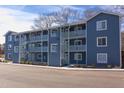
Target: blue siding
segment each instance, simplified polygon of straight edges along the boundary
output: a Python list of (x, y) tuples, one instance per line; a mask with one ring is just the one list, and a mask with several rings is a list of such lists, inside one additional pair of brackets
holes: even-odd
[[(60, 32), (58, 31), (56, 31), (57, 36), (55, 37), (51, 37), (51, 33), (50, 35), (51, 31), (49, 34), (49, 65), (52, 66), (60, 66)], [(57, 44), (57, 52), (51, 52), (51, 44)]]
[[(14, 46), (19, 46), (19, 41), (15, 41), (15, 35), (12, 35), (16, 32), (9, 32), (7, 33), (5, 39), (6, 37), (6, 41), (4, 42), (6, 42), (5, 47), (5, 58), (6, 60), (10, 60), (14, 62), (12, 63), (18, 63), (19, 61), (19, 50), (18, 53), (15, 53), (14, 50)], [(10, 50), (8, 50), (8, 45), (11, 44), (12, 45), (12, 49)], [(11, 57), (13, 58), (9, 59), (8, 57), (8, 53), (11, 53)], [(9, 36), (12, 36), (12, 40), (10, 42), (8, 39)]]
[[(76, 31), (72, 31), (74, 30), (73, 26), (72, 26), (69, 37), (71, 38), (70, 41), (70, 62), (68, 63), (73, 64), (87, 64), (88, 66), (91, 65), (96, 65), (96, 67), (104, 67), (108, 65), (116, 66), (120, 66), (120, 35), (119, 20), (119, 16), (103, 13), (101, 13), (99, 14), (88, 21), (87, 22), (86, 27), (87, 25), (87, 37), (86, 35), (86, 31), (84, 31), (81, 35), (81, 33), (83, 30)], [(48, 33), (49, 37), (48, 42), (46, 42), (47, 40), (46, 38), (44, 42), (43, 41), (43, 46), (49, 46), (48, 51), (49, 52), (45, 51), (43, 53), (43, 59), (37, 58), (37, 54), (40, 53), (41, 53), (40, 48), (41, 47), (37, 47), (37, 49), (35, 49), (39, 51), (32, 51), (31, 52), (32, 46), (30, 50), (28, 47), (28, 44), (30, 43), (35, 41), (35, 43), (38, 42), (38, 41), (31, 39), (31, 42), (29, 38), (29, 33), (24, 33), (22, 34), (27, 34), (27, 40), (26, 42), (28, 43), (26, 46), (25, 52), (28, 52), (34, 54), (34, 60), (30, 54), (28, 55), (27, 53), (27, 61), (33, 61), (35, 64), (35, 61), (42, 62), (48, 62), (48, 65), (51, 66), (61, 66), (60, 61), (60, 32), (58, 28), (58, 31), (56, 31), (57, 36), (55, 37), (51, 37), (51, 30), (49, 30), (49, 33), (46, 31), (43, 32), (44, 35), (47, 35)], [(19, 50), (17, 54), (16, 52), (15, 54), (14, 49), (15, 46), (19, 46), (19, 40), (15, 42), (14, 35), (13, 36), (12, 41), (8, 41), (8, 36), (9, 36), (16, 33), (14, 32), (9, 32), (6, 34), (5, 49), (5, 59), (7, 60), (11, 60), (15, 63), (19, 63)], [(107, 53), (108, 55), (108, 62), (107, 64), (103, 64), (97, 63), (97, 53)], [(96, 21), (107, 20), (107, 30), (103, 31), (96, 31)], [(97, 47), (97, 37), (103, 37), (103, 36), (107, 37), (107, 47)], [(74, 54), (76, 53), (82, 53), (83, 57), (83, 59), (82, 60), (77, 62), (74, 58)], [(74, 41), (79, 39), (82, 40), (83, 44), (81, 47), (77, 45), (77, 47), (74, 47)], [(57, 52), (51, 52), (51, 44), (57, 44)], [(11, 44), (12, 46), (12, 50), (8, 50), (8, 45)], [(12, 58), (10, 59), (8, 59), (8, 53), (11, 53)], [(87, 47), (87, 51), (85, 52), (82, 52), (86, 50), (81, 48), (85, 48), (85, 44)], [(40, 35), (38, 38), (39, 42), (41, 42), (40, 39), (41, 41)], [(85, 25), (82, 26), (84, 26), (83, 29), (85, 30)], [(76, 37), (79, 36), (79, 38)], [(67, 38), (66, 35), (65, 37)], [(68, 51), (63, 51), (66, 52)], [(48, 61), (49, 58), (49, 63)], [(83, 22), (82, 24), (84, 24)], [(77, 23), (76, 25), (78, 25)]]
[[(7, 33), (5, 39), (6, 37), (5, 41), (6, 39), (5, 44), (6, 42), (5, 47), (5, 59), (8, 60), (13, 60), (13, 44), (14, 44), (13, 40), (11, 41), (8, 40), (8, 38), (11, 34), (12, 36), (12, 32), (9, 32)], [(8, 50), (8, 45), (11, 44), (12, 45), (12, 49), (10, 50)], [(11, 54), (11, 58), (8, 58), (8, 54)], [(13, 38), (12, 37), (12, 39), (13, 39)]]
[[(102, 13), (98, 15), (87, 22), (87, 64), (90, 65), (102, 66), (107, 65), (120, 66), (120, 42), (119, 44), (120, 40), (119, 23), (119, 18), (118, 16)], [(97, 64), (97, 53), (107, 53), (108, 55), (108, 63), (106, 64)], [(100, 21), (101, 20), (107, 20), (107, 30), (105, 31), (96, 31), (96, 21)], [(107, 36), (107, 47), (102, 47), (104, 48), (97, 47), (96, 40), (97, 37), (101, 37), (99, 36)]]
[[(19, 36), (18, 36), (18, 40), (16, 42), (15, 39), (13, 41), (14, 41), (14, 44), (13, 44), (13, 63), (19, 63)], [(14, 52), (14, 47), (18, 47), (18, 51), (16, 53)], [(14, 37), (13, 37), (14, 38)]]

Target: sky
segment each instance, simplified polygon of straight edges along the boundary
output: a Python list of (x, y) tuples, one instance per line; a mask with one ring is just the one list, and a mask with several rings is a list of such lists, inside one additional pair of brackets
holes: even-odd
[(33, 21), (36, 17), (37, 19), (37, 17), (39, 13), (44, 14), (46, 14), (51, 12), (60, 10), (61, 7), (69, 7), (75, 9), (76, 9), (82, 12), (87, 8), (89, 7), (89, 8), (93, 6), (70, 6), (72, 5), (67, 6), (47, 5), (1, 5), (0, 8), (0, 17), (1, 15), (0, 20), (0, 42), (1, 44), (5, 42), (5, 40), (4, 36), (7, 31), (12, 30), (10, 31), (20, 32), (24, 31), (31, 30), (31, 26), (33, 25)]
[(90, 8), (91, 9), (95, 9), (95, 10), (100, 6), (90, 5), (92, 6), (84, 5), (70, 5), (66, 6), (58, 5), (60, 6), (54, 5), (0, 5), (0, 17), (1, 15), (0, 20), (0, 42), (1, 44), (5, 42), (4, 36), (7, 31), (12, 30), (10, 31), (20, 32), (24, 31), (31, 30), (31, 26), (33, 25), (33, 20), (38, 17), (39, 12), (41, 14), (46, 14), (51, 12), (60, 10), (62, 6), (63, 7), (70, 7), (70, 8), (78, 10), (82, 12), (85, 10)]

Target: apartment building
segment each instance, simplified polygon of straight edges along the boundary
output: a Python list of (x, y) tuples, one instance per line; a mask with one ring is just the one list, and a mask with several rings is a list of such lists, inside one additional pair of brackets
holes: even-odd
[(27, 61), (32, 63), (33, 64), (45, 64), (51, 66), (61, 66), (78, 65), (82, 65), (86, 67), (91, 67), (89, 66), (98, 67), (121, 67), (121, 57), (120, 36), (120, 25), (119, 20), (120, 16), (117, 14), (110, 13), (104, 12), (100, 12), (98, 13), (92, 17), (84, 21), (77, 23), (73, 23), (60, 26), (52, 27), (44, 29), (40, 29), (22, 32), (19, 33), (11, 31), (8, 31), (5, 36), (6, 40), (5, 49), (5, 59), (8, 60), (12, 60), (14, 64), (15, 63), (20, 63), (23, 61)]

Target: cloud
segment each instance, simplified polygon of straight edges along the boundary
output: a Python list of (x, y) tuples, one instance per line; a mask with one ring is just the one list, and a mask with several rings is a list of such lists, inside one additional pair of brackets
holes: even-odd
[(21, 32), (26, 30), (30, 30), (31, 29), (31, 25), (33, 25), (33, 19), (37, 17), (37, 14), (30, 13), (24, 12), (20, 10), (16, 10), (5, 8), (1, 8), (0, 6), (0, 12), (1, 10), (0, 15), (1, 15), (0, 20), (0, 43), (4, 43), (5, 40), (3, 36), (8, 30), (16, 31), (17, 32)]

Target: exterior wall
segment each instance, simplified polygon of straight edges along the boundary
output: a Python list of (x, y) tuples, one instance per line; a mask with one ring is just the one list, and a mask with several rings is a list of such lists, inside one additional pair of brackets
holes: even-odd
[[(19, 41), (21, 40), (16, 41), (14, 40), (14, 36), (13, 32), (9, 32), (6, 34), (5, 55), (5, 59), (10, 60), (11, 60), (15, 63), (19, 63), (19, 58), (20, 58), (19, 54), (22, 50), (19, 50), (16, 54), (14, 51), (14, 47), (17, 46), (21, 47), (21, 43), (22, 44), (27, 47), (23, 51), (24, 53), (21, 55), (25, 56), (27, 62), (28, 61), (32, 61), (33, 63), (37, 63), (36, 61), (40, 62), (38, 63), (46, 62), (50, 66), (61, 66), (61, 63), (60, 58), (65, 56), (64, 52), (70, 54), (67, 56), (69, 56), (67, 60), (69, 59), (68, 65), (73, 64), (86, 64), (87, 66), (94, 65), (97, 67), (105, 67), (108, 65), (116, 66), (120, 66), (120, 34), (119, 21), (119, 17), (114, 15), (103, 13), (101, 13), (99, 14), (88, 21), (87, 20), (86, 27), (87, 25), (86, 30), (83, 22), (83, 30), (75, 30), (74, 27), (76, 27), (76, 24), (73, 28), (73, 25), (70, 29), (69, 35), (68, 36), (68, 32), (63, 32), (65, 33), (64, 35), (66, 36), (61, 35), (61, 37), (60, 36), (60, 29), (58, 26), (56, 29), (57, 29), (56, 33), (56, 37), (51, 37), (51, 31), (54, 30), (55, 28), (49, 29), (49, 32), (43, 32), (44, 35), (49, 35), (48, 38), (49, 36), (48, 41), (45, 36), (45, 42), (43, 39), (42, 40), (40, 35), (37, 39), (39, 40), (30, 39), (32, 38), (31, 33), (33, 33), (37, 34), (37, 32), (32, 32), (21, 34), (22, 35), (26, 35), (26, 40), (25, 40), (20, 43)], [(107, 30), (103, 31), (96, 31), (96, 21), (107, 20)], [(107, 58), (108, 63), (106, 64), (97, 63), (97, 53), (107, 53), (108, 57)], [(102, 37), (105, 36), (107, 37), (107, 47), (97, 47), (97, 37)], [(33, 48), (32, 46), (29, 50), (29, 46), (28, 48), (29, 43), (36, 43), (39, 42), (44, 42), (43, 45), (44, 46), (48, 47), (48, 51), (43, 51), (41, 50), (42, 46)], [(74, 54), (76, 53), (82, 53), (83, 57), (83, 59), (79, 61), (78, 61), (74, 59)], [(57, 44), (57, 51), (55, 52), (51, 52), (51, 44)], [(82, 40), (82, 42), (81, 46), (79, 45), (74, 45), (74, 41), (77, 40)], [(11, 36), (9, 35), (13, 35), (12, 41), (8, 41), (8, 36)], [(12, 59), (8, 59), (7, 54), (10, 53), (12, 54)], [(8, 45), (11, 44), (12, 44), (12, 50), (8, 50)], [(63, 44), (65, 43), (64, 40), (66, 39), (68, 40), (68, 44), (67, 45)], [(36, 58), (38, 57), (36, 56), (40, 54), (42, 54), (41, 57)], [(60, 47), (60, 38), (61, 38), (61, 43), (62, 43)], [(63, 54), (60, 54), (61, 51)], [(68, 48), (70, 49), (65, 49)], [(60, 49), (61, 46), (61, 50)]]
[[(57, 36), (55, 37), (51, 37), (51, 31), (50, 29), (49, 36), (49, 63), (47, 63), (51, 66), (60, 66), (60, 31), (56, 31)], [(51, 52), (51, 44), (57, 44), (57, 52)], [(58, 30), (59, 30), (59, 29), (58, 28)]]
[[(5, 41), (6, 39), (5, 44), (5, 59), (8, 60), (13, 60), (13, 46), (14, 44), (13, 39), (12, 32), (8, 32), (5, 37)], [(12, 45), (12, 49), (10, 50), (8, 50), (8, 45), (11, 44)], [(10, 42), (8, 39), (9, 36), (12, 36), (12, 40)], [(8, 53), (12, 54), (11, 55), (11, 58), (8, 58)]]
[[(14, 39), (13, 50), (13, 63), (19, 63), (19, 35), (18, 38), (17, 40), (15, 40), (15, 37), (14, 35)], [(14, 47), (18, 47), (17, 52), (14, 51)]]
[[(74, 52), (70, 52), (70, 64), (86, 64), (86, 52)], [(82, 53), (82, 60), (75, 60), (74, 58), (74, 54), (76, 53)]]
[[(100, 14), (91, 19), (87, 22), (87, 65), (95, 65), (99, 67), (110, 65), (115, 66), (120, 66), (120, 38), (119, 34), (120, 36), (119, 21), (119, 16), (112, 15), (110, 14), (100, 13)], [(106, 64), (98, 64), (97, 61), (97, 53), (107, 53), (108, 57), (108, 63)], [(101, 20), (107, 20), (107, 30), (103, 31), (96, 31), (96, 22)], [(107, 36), (107, 47), (97, 47), (96, 40), (97, 37), (101, 37), (99, 36)]]

